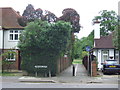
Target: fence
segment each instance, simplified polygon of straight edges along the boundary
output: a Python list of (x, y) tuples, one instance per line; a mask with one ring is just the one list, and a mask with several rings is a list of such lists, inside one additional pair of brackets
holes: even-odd
[(83, 64), (88, 72), (88, 75), (93, 76), (97, 76), (97, 63), (95, 59), (95, 56), (90, 53), (89, 56), (85, 56), (83, 59)]

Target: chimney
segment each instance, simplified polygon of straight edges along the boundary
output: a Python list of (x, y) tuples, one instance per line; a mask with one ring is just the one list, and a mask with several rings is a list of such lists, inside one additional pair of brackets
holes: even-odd
[(94, 22), (94, 39), (100, 39), (100, 21), (96, 20)]

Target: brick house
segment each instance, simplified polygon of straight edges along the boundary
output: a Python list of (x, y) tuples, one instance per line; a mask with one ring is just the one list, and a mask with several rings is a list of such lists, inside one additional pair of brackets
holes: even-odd
[(110, 59), (114, 59), (118, 60), (119, 64), (120, 63), (119, 58), (120, 60), (120, 54), (118, 50), (114, 47), (112, 39), (113, 38), (113, 34), (112, 33), (107, 36), (100, 36), (99, 23), (96, 23), (95, 27), (93, 28), (95, 29), (94, 32), (94, 50), (93, 48), (94, 53), (93, 54), (97, 57), (98, 61), (98, 69), (100, 70), (102, 67), (101, 62), (102, 64), (105, 60)]
[[(0, 54), (1, 54), (7, 51), (12, 50), (17, 53), (15, 55), (9, 54), (11, 55), (8, 55), (13, 57), (8, 57), (7, 60), (9, 60), (9, 61), (14, 63), (11, 65), (11, 69), (15, 69), (19, 70), (20, 68), (20, 53), (18, 48), (17, 45), (19, 41), (19, 38), (20, 34), (24, 29), (23, 27), (18, 24), (18, 18), (21, 17), (15, 10), (10, 7), (6, 7), (4, 8), (0, 8), (0, 15), (1, 13), (0, 18), (0, 23), (1, 21), (0, 26)], [(4, 58), (1, 56), (0, 59), (1, 60)]]

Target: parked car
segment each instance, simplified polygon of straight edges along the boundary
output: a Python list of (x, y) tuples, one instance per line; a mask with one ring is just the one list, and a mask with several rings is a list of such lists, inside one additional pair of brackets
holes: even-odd
[(118, 74), (116, 73), (120, 74), (120, 64), (118, 64), (118, 60), (106, 60), (103, 64), (103, 71), (102, 69), (104, 75), (105, 74)]

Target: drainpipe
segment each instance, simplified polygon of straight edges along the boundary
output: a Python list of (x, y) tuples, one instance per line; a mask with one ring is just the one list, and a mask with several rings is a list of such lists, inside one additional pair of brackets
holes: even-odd
[(1, 26), (0, 27), (1, 32), (2, 30), (1, 34), (2, 33), (2, 46), (1, 47), (2, 53), (3, 55), (4, 43), (4, 35), (3, 31), (4, 32)]
[(119, 65), (120, 63), (120, 49), (119, 51)]
[(2, 28), (3, 32), (2, 31), (3, 36), (2, 34), (3, 37), (2, 40), (3, 38), (2, 43), (2, 55), (4, 52), (4, 30)]
[[(2, 27), (0, 25), (0, 29), (2, 32), (1, 31), (2, 35), (2, 44), (1, 48), (2, 52), (1, 50), (1, 55), (4, 53), (4, 31)], [(1, 67), (0, 67), (3, 73), (3, 71), (2, 68), (3, 70), (2, 65), (1, 63)], [(1, 58), (3, 61), (3, 56), (1, 56)]]
[[(120, 2), (118, 2), (118, 23), (120, 20)], [(120, 23), (118, 26), (118, 40), (119, 38), (120, 38), (120, 29), (119, 31), (120, 27)], [(118, 45), (119, 54), (119, 65), (120, 63), (120, 45), (119, 46)], [(120, 42), (120, 40), (119, 40), (118, 41), (118, 44), (120, 44)]]
[(4, 29), (3, 32), (3, 46), (2, 44), (3, 48), (2, 46), (3, 50), (3, 54), (4, 52)]

